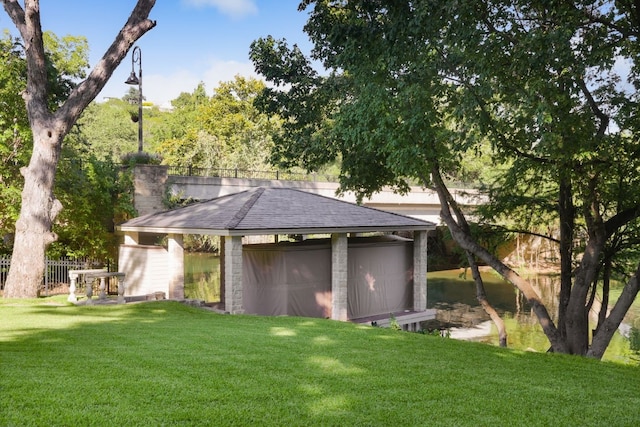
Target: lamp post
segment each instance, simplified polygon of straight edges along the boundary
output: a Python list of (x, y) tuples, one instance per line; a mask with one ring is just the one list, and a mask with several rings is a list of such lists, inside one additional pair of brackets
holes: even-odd
[[(138, 107), (138, 151), (140, 154), (143, 150), (143, 105), (142, 82), (142, 56), (141, 49), (137, 46), (135, 46), (132, 52), (132, 70), (130, 76), (125, 82), (125, 84), (134, 85), (138, 85), (139, 92)], [(139, 73), (137, 77), (134, 68), (137, 62), (139, 66)]]

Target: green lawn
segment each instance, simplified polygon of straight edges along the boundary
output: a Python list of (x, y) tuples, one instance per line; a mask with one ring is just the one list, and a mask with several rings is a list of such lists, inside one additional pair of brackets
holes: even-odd
[(31, 303), (0, 301), (0, 426), (90, 426), (230, 425), (281, 426), (489, 426), (637, 426), (640, 422), (640, 368), (565, 356), (505, 350), (493, 346), (320, 319), (221, 315), (171, 302), (100, 306), (53, 305), (49, 299)]

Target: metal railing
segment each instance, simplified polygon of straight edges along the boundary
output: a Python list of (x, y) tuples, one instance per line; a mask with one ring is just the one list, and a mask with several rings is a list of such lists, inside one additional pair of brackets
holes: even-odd
[[(110, 271), (110, 264), (86, 258), (67, 258), (53, 259), (45, 258), (46, 268), (42, 281), (41, 294), (47, 296), (60, 293), (67, 293), (70, 282), (69, 274), (69, 270), (73, 270), (82, 269), (105, 265), (107, 270)], [(0, 289), (4, 289), (5, 284), (11, 263), (11, 257), (0, 257)], [(108, 290), (111, 292), (111, 285)]]
[(324, 182), (338, 182), (338, 177), (324, 174), (314, 173), (301, 173), (286, 171), (275, 170), (267, 171), (257, 171), (241, 169), (207, 168), (202, 168), (190, 166), (168, 166), (168, 174), (176, 176), (189, 176), (210, 177), (233, 178), (249, 179), (272, 180), (299, 181)]
[[(187, 176), (208, 177), (231, 178), (265, 180), (301, 181), (306, 182), (324, 182), (339, 183), (339, 176), (320, 173), (307, 173), (275, 170), (267, 171), (260, 171), (241, 169), (237, 168), (233, 169), (217, 168), (204, 168), (189, 166), (176, 166), (168, 165), (168, 174), (175, 176)], [(481, 187), (481, 184), (477, 182), (462, 182), (449, 180), (445, 182), (449, 188), (466, 189), (477, 189)], [(422, 183), (415, 180), (410, 180), (409, 185), (422, 186)]]

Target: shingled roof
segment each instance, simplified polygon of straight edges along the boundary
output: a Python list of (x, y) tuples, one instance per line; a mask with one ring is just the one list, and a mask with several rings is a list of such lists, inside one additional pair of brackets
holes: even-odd
[(304, 234), (314, 234), (382, 231), (429, 230), (435, 227), (433, 223), (401, 215), (362, 206), (291, 188), (272, 188), (258, 187), (252, 189), (193, 204), (189, 206), (142, 216), (123, 223), (117, 228), (123, 231), (162, 233), (227, 235)]

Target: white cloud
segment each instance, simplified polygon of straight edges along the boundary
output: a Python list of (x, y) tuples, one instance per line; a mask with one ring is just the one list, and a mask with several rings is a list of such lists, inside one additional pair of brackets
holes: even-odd
[[(210, 58), (203, 67), (182, 68), (173, 70), (167, 73), (161, 73), (150, 71), (145, 73), (143, 81), (143, 93), (145, 100), (161, 107), (169, 107), (171, 101), (175, 99), (183, 92), (192, 93), (200, 82), (204, 82), (207, 93), (210, 97), (221, 82), (232, 81), (236, 75), (264, 79), (254, 71), (253, 65), (250, 61), (244, 62), (232, 60), (224, 60), (217, 58)], [(122, 82), (128, 77), (128, 69), (124, 68), (119, 74), (114, 74), (95, 101), (102, 102), (111, 97), (122, 98), (130, 88)]]
[(165, 75), (151, 74), (145, 76), (143, 92), (145, 99), (161, 107), (166, 107), (170, 106), (170, 101), (175, 99), (183, 92), (191, 93), (197, 86), (200, 80), (198, 77), (188, 70), (180, 70), (170, 75)]
[(219, 83), (233, 80), (236, 75), (240, 75), (244, 77), (254, 77), (258, 78), (258, 75), (255, 73), (253, 64), (249, 62), (241, 62), (230, 60), (231, 61), (212, 60), (202, 79), (205, 83), (208, 90), (212, 89), (218, 86)]
[(169, 106), (171, 101), (175, 99), (183, 92), (192, 93), (200, 82), (204, 82), (206, 91), (209, 96), (213, 95), (213, 90), (218, 87), (219, 83), (233, 80), (236, 75), (240, 75), (244, 77), (251, 77), (260, 78), (255, 72), (253, 66), (250, 62), (241, 62), (230, 60), (226, 60), (213, 59), (202, 73), (195, 73), (191, 71), (183, 69), (168, 75), (149, 74), (144, 77), (144, 98), (160, 107)]
[(241, 18), (245, 16), (257, 14), (258, 10), (254, 0), (184, 0), (186, 4), (198, 7), (214, 7), (224, 14), (231, 16), (233, 18)]

